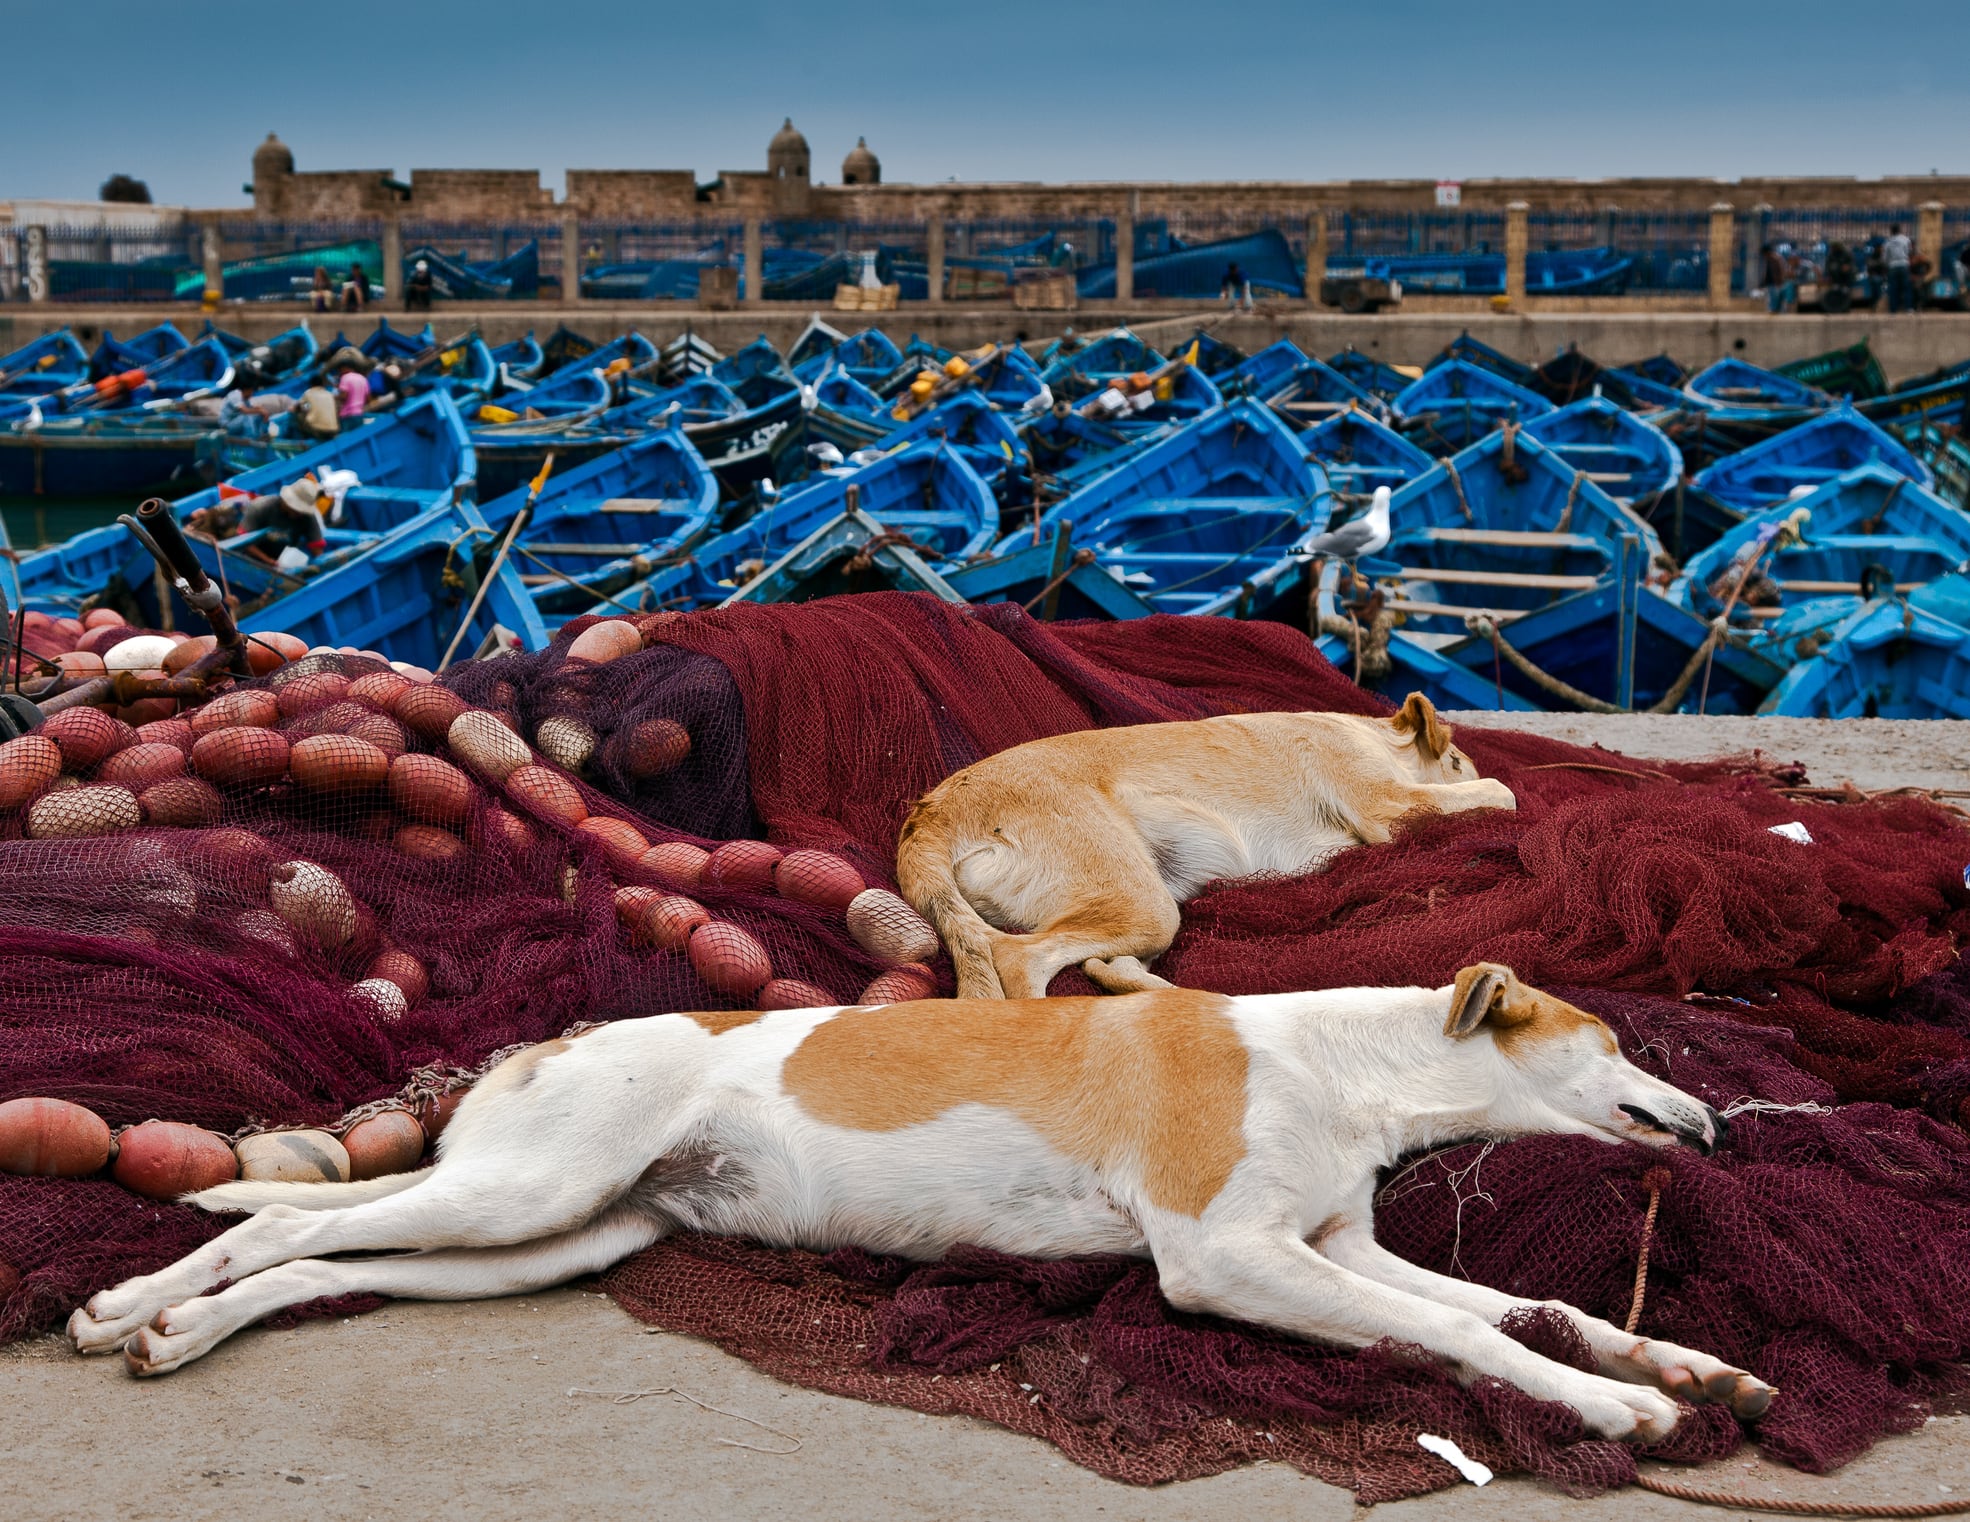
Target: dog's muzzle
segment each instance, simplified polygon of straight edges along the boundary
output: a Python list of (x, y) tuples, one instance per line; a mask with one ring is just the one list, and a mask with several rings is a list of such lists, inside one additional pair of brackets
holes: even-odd
[(1711, 1156), (1724, 1142), (1728, 1133), (1728, 1120), (1711, 1106), (1703, 1106), (1706, 1124), (1692, 1124), (1686, 1119), (1665, 1119), (1638, 1105), (1623, 1103), (1617, 1107), (1638, 1124), (1673, 1136), (1693, 1147), (1703, 1156)]

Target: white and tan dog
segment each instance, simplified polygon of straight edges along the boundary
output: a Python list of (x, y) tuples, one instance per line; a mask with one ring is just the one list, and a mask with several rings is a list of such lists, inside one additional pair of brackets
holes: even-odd
[(1114, 994), (1172, 985), (1143, 966), (1168, 948), (1179, 928), (1179, 907), (1213, 879), (1315, 871), (1348, 845), (1385, 842), (1405, 814), (1516, 807), (1510, 788), (1481, 776), (1423, 694), (1411, 693), (1401, 711), (1385, 720), (1332, 713), (1264, 713), (1068, 733), (1012, 747), (953, 774), (919, 800), (900, 834), (897, 869), (902, 892), (937, 928), (954, 961), (960, 997), (1039, 997), (1057, 971), (1079, 962), (1096, 983)]
[[(136, 1374), (171, 1372), (275, 1309), (346, 1292), (456, 1300), (531, 1291), (600, 1269), (680, 1228), (823, 1250), (848, 1245), (931, 1260), (962, 1243), (1040, 1257), (1123, 1251), (1152, 1257), (1171, 1303), (1351, 1347), (1391, 1338), (1434, 1351), (1464, 1380), (1490, 1375), (1578, 1409), (1596, 1434), (1661, 1438), (1678, 1420), (1672, 1395), (1726, 1401), (1747, 1417), (1764, 1410), (1770, 1388), (1710, 1355), (1630, 1334), (1564, 1305), (1601, 1365), (1592, 1375), (1539, 1356), (1496, 1329), (1502, 1316), (1531, 1302), (1417, 1268), (1376, 1245), (1371, 1212), (1378, 1171), (1407, 1153), (1456, 1140), (1547, 1132), (1711, 1150), (1723, 1124), (1703, 1103), (1630, 1065), (1601, 1021), (1482, 963), (1445, 988), (1367, 988), (1235, 998), (1189, 991), (989, 1004), (931, 1000), (877, 1008), (669, 1015), (620, 1022), (531, 1048), (497, 1067), (460, 1106), (428, 1170), (351, 1185), (231, 1183), (193, 1197), (202, 1207), (259, 1212), (169, 1268), (96, 1295), (68, 1326), (78, 1350), (123, 1352)], [(406, 1255), (330, 1260), (355, 1251)]]

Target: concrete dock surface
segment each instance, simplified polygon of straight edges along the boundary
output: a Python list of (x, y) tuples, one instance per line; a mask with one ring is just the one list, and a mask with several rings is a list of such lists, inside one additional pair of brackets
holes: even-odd
[[(699, 1341), (646, 1330), (590, 1286), (461, 1305), (397, 1302), (367, 1316), (242, 1333), (184, 1372), (148, 1382), (128, 1378), (119, 1359), (80, 1359), (53, 1335), (0, 1349), (0, 1513), (12, 1522), (374, 1518), (595, 1519), (795, 1517), (860, 1522), (931, 1518), (1171, 1522), (1232, 1517), (1320, 1522), (1355, 1515), (1352, 1495), (1276, 1464), (1148, 1490), (1111, 1483), (1069, 1464), (1046, 1445), (967, 1418), (933, 1418), (788, 1387)], [(1463, 714), (1451, 722), (1526, 727), (1639, 755), (1681, 758), (1762, 750), (1780, 760), (1804, 762), (1816, 783), (1970, 790), (1970, 723)], [(1669, 1479), (1754, 1496), (1841, 1504), (1970, 1501), (1970, 1418), (1944, 1414), (1829, 1477), (1803, 1476), (1746, 1448), (1731, 1460), (1699, 1470), (1645, 1466)], [(1578, 1503), (1535, 1481), (1507, 1479), (1379, 1508), (1385, 1522), (1541, 1522), (1750, 1516), (1628, 1490)]]

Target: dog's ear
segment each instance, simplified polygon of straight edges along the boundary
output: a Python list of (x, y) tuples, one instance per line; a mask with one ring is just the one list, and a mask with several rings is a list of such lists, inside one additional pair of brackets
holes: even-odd
[(1421, 692), (1411, 691), (1401, 710), (1390, 721), (1396, 732), (1413, 732), (1415, 748), (1426, 760), (1435, 761), (1451, 747), (1453, 736), (1453, 729), (1440, 719), (1430, 700)]
[(1501, 964), (1479, 963), (1464, 967), (1456, 976), (1444, 1031), (1447, 1036), (1457, 1038), (1467, 1037), (1488, 1021), (1494, 1024), (1511, 1024), (1510, 1013), (1520, 986), (1512, 969)]

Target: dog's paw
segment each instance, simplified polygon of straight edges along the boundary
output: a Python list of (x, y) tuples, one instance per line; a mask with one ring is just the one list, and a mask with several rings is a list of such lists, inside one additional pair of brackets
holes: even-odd
[(66, 1327), (66, 1334), (74, 1349), (82, 1355), (108, 1354), (120, 1348), (144, 1322), (143, 1316), (100, 1319), (92, 1315), (88, 1306), (73, 1311)]
[(1488, 794), (1479, 806), (1497, 808), (1516, 811), (1517, 805), (1516, 797), (1507, 785), (1495, 779), (1479, 779), (1470, 785), (1474, 787), (1482, 786)]
[(223, 1331), (210, 1323), (216, 1319), (200, 1309), (211, 1302), (195, 1302), (159, 1311), (152, 1321), (137, 1330), (123, 1346), (126, 1369), (135, 1376), (146, 1377), (169, 1373), (207, 1352), (222, 1339)]
[(1569, 1390), (1563, 1398), (1580, 1413), (1588, 1429), (1599, 1437), (1634, 1441), (1646, 1445), (1666, 1440), (1677, 1424), (1680, 1415), (1676, 1402), (1658, 1390), (1593, 1376), (1584, 1376), (1587, 1385)]
[(115, 1351), (154, 1315), (159, 1308), (148, 1290), (146, 1275), (98, 1293), (71, 1315), (66, 1330), (68, 1338), (80, 1354), (102, 1354)]
[(1639, 1343), (1630, 1361), (1671, 1396), (1694, 1403), (1709, 1401), (1729, 1406), (1735, 1415), (1753, 1421), (1766, 1412), (1775, 1389), (1745, 1370), (1735, 1368), (1710, 1355), (1670, 1343), (1646, 1339)]

